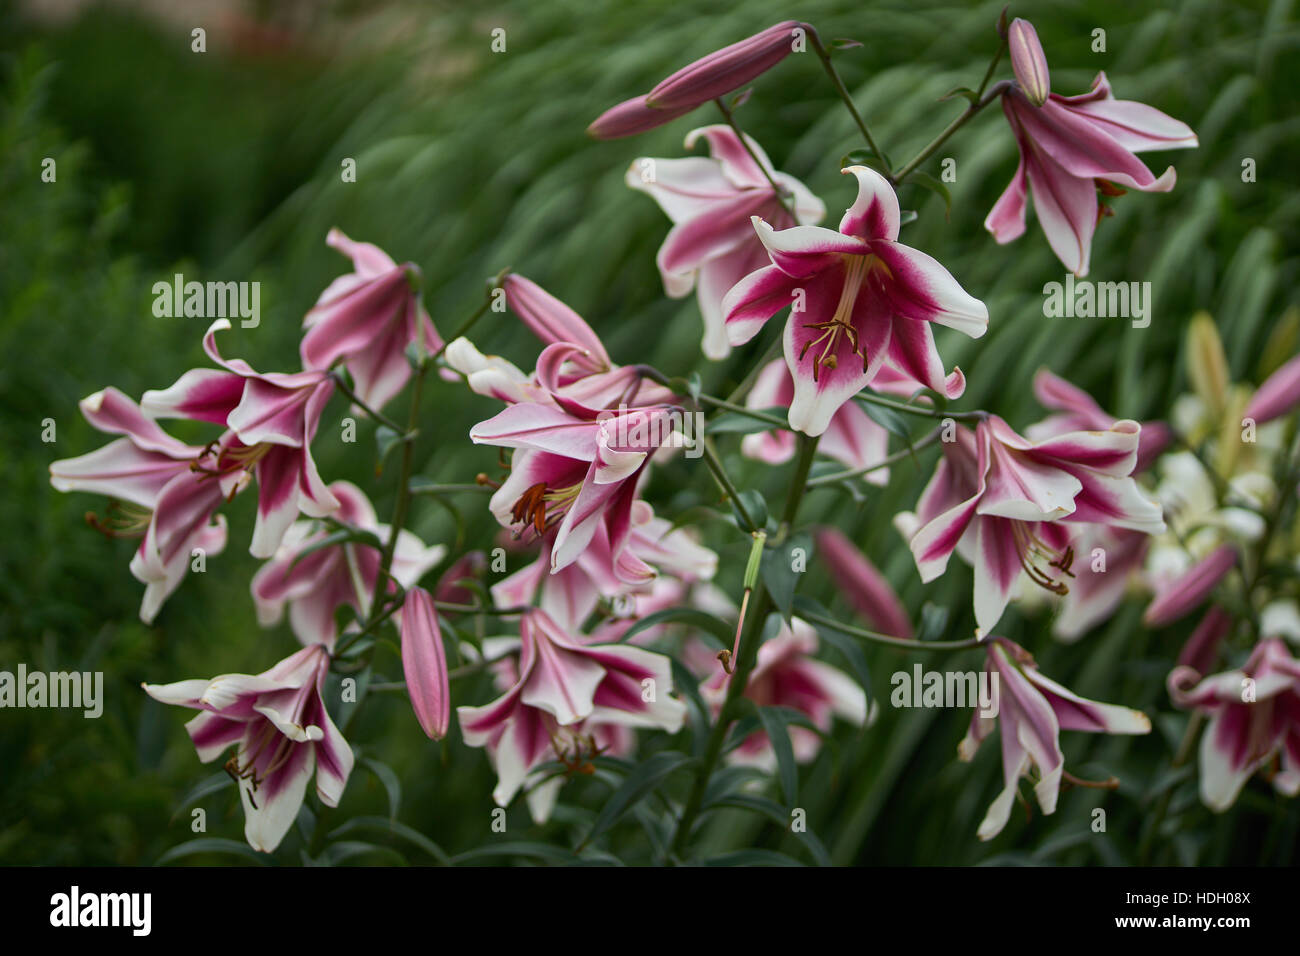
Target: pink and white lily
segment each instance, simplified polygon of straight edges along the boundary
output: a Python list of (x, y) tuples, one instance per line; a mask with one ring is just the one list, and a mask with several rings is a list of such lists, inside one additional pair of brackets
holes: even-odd
[[(744, 693), (757, 706), (787, 707), (804, 714), (822, 733), (829, 732), (836, 717), (860, 727), (868, 722), (867, 702), (864, 690), (845, 673), (815, 658), (818, 647), (817, 632), (804, 621), (794, 617), (778, 634), (761, 645)], [(777, 760), (770, 740), (763, 730), (751, 734), (727, 756), (730, 763), (758, 766), (770, 772), (776, 770)], [(821, 748), (821, 736), (807, 727), (789, 726), (789, 736), (796, 760), (802, 764), (811, 761)], [(700, 684), (701, 696), (717, 713), (726, 695), (729, 678), (710, 656), (709, 678)]]
[(836, 411), (872, 381), (886, 361), (933, 390), (952, 398), (964, 392), (965, 379), (958, 368), (946, 376), (932, 336), (931, 323), (949, 326), (977, 338), (987, 329), (988, 313), (984, 304), (964, 291), (942, 265), (930, 257), (897, 241), (901, 215), (894, 190), (882, 176), (865, 166), (850, 166), (841, 171), (858, 179), (858, 198), (842, 217), (838, 232), (815, 226), (797, 226), (780, 231), (755, 216), (754, 225), (772, 263), (741, 280), (724, 298), (723, 311), (730, 343), (737, 346), (751, 339), (773, 314), (791, 306), (784, 334), (785, 358), (794, 380), (794, 395), (788, 415), (792, 428), (814, 436), (824, 433)]
[(1232, 806), (1249, 778), (1265, 769), (1277, 791), (1289, 797), (1300, 793), (1300, 662), (1292, 656), (1281, 639), (1272, 637), (1259, 642), (1243, 667), (1203, 678), (1193, 667), (1177, 666), (1168, 677), (1169, 693), (1177, 707), (1196, 710), (1210, 717), (1200, 742), (1200, 794), (1205, 805), (1219, 813)]
[(210, 326), (204, 337), (204, 350), (221, 369), (197, 369), (187, 372), (169, 389), (146, 392), (140, 405), (147, 415), (157, 418), (184, 418), (224, 425), (235, 439), (222, 442), (222, 453), (204, 472), (220, 479), (223, 486), (235, 481), (242, 487), (255, 473), (259, 488), (258, 512), (250, 551), (255, 557), (270, 558), (299, 511), (311, 517), (325, 517), (338, 509), (339, 503), (320, 478), (310, 450), (323, 410), (334, 390), (334, 382), (325, 370), (290, 373), (257, 373), (242, 359), (224, 359), (216, 349), (215, 332), (231, 328), (229, 320), (219, 319)]
[[(348, 605), (363, 619), (370, 613), (369, 603), (379, 574), (380, 554), (375, 548), (349, 541), (319, 546), (332, 532), (317, 521), (297, 521), (289, 528), (274, 556), (258, 570), (250, 585), (260, 625), (268, 628), (281, 622), (287, 607), (290, 627), (303, 644), (321, 643), (332, 649), (337, 638), (336, 609)], [(404, 529), (398, 536), (390, 572), (398, 584), (409, 589), (441, 560), (446, 551), (442, 545), (428, 547), (414, 534)], [(387, 541), (390, 528), (378, 521), (372, 504), (361, 489), (347, 481), (334, 481), (328, 488), (341, 505), (333, 517), (346, 526), (373, 533), (379, 541)]]
[[(702, 138), (708, 145), (711, 158), (635, 159), (625, 177), (627, 185), (650, 195), (674, 224), (660, 248), (656, 260), (667, 296), (680, 299), (695, 289), (705, 328), (702, 346), (705, 357), (718, 361), (731, 352), (722, 314), (722, 299), (738, 281), (767, 264), (768, 256), (750, 221), (756, 215), (781, 230), (800, 224), (818, 224), (825, 216), (825, 205), (794, 177), (776, 170), (758, 143), (746, 135), (744, 142), (727, 124), (699, 127), (688, 134), (684, 145), (689, 151)], [(782, 198), (788, 197), (793, 215)], [(773, 189), (774, 181), (784, 195)]]
[(214, 513), (225, 497), (239, 488), (224, 489), (197, 469), (212, 455), (212, 450), (188, 445), (167, 434), (126, 395), (112, 387), (86, 397), (79, 405), (84, 417), (98, 430), (123, 436), (88, 454), (50, 464), (51, 485), (59, 491), (87, 491), (112, 497), (107, 522), (88, 514), (88, 522), (111, 537), (142, 537), (141, 545), (131, 563), (132, 574), (147, 585), (139, 614), (144, 622), (151, 624), (167, 597), (173, 593), (188, 570), (196, 549), (209, 556), (222, 552), (227, 540), (225, 518)]
[(325, 242), (352, 260), (353, 271), (332, 281), (303, 320), (306, 331), (299, 348), (305, 370), (326, 370), (341, 360), (351, 374), (358, 397), (372, 408), (381, 408), (402, 390), (412, 372), (406, 349), (419, 340), (426, 352), (436, 352), (443, 344), (417, 292), (421, 272), (412, 262), (398, 266), (386, 253), (373, 244), (353, 241), (338, 229), (331, 229)]
[(566, 759), (568, 755), (559, 731), (587, 720), (630, 727), (655, 727), (674, 733), (682, 727), (686, 706), (670, 696), (672, 685), (670, 659), (640, 648), (617, 645), (589, 645), (582, 642), (539, 608), (524, 613), (520, 626), (521, 650), (517, 681), (499, 699), (480, 707), (462, 706), (456, 709), (466, 744), (487, 747), (499, 778), (492, 797), (500, 806), (508, 804), (534, 768), (551, 759)]
[(986, 218), (985, 225), (999, 244), (1010, 242), (1025, 232), (1026, 195), (1032, 190), (1037, 215), (1050, 247), (1067, 269), (1080, 277), (1088, 273), (1092, 238), (1099, 219), (1110, 211), (1098, 201), (1098, 191), (1107, 196), (1121, 195), (1125, 188), (1166, 193), (1176, 184), (1172, 166), (1157, 178), (1134, 154), (1138, 152), (1195, 147), (1199, 142), (1187, 125), (1143, 103), (1114, 99), (1105, 72), (1098, 73), (1088, 94), (1066, 97), (1053, 93), (1041, 99), (1048, 80), (1046, 60), (1032, 28), (1017, 35), (1023, 68), (1017, 70), (1018, 81), (1002, 97), (1002, 106), (1019, 147), (1019, 165), (1011, 182)]
[(1019, 791), (1019, 781), (1036, 769), (1035, 796), (1044, 815), (1051, 815), (1056, 809), (1061, 781), (1068, 778), (1059, 741), (1060, 730), (1077, 730), (1097, 733), (1142, 735), (1150, 732), (1151, 722), (1145, 714), (1128, 708), (1084, 699), (1039, 672), (1030, 654), (1018, 645), (997, 636), (989, 641), (984, 670), (998, 679), (989, 682), (994, 689), (995, 716), (987, 716), (976, 708), (967, 734), (958, 746), (959, 759), (970, 762), (981, 743), (1000, 724), (1004, 788), (994, 801), (976, 832), (980, 840), (990, 840), (1004, 829)]
[(317, 796), (325, 806), (337, 806), (354, 763), (353, 752), (331, 719), (321, 695), (331, 659), (326, 646), (318, 644), (303, 649), (259, 675), (227, 674), (208, 680), (187, 680), (165, 685), (143, 685), (147, 694), (163, 703), (193, 708), (202, 711), (185, 725), (203, 763), (211, 762), (234, 744), (237, 752), (225, 764), (226, 771), (237, 781), (246, 816), (245, 837), (253, 849), (270, 853), (279, 845), (295, 819), (303, 801), (308, 780), (315, 771)]
[[(818, 452), (840, 462), (850, 469), (864, 469), (878, 463), (887, 456), (889, 433), (873, 420), (859, 404), (849, 401), (836, 410), (818, 445)], [(789, 408), (794, 398), (795, 385), (785, 361), (777, 358), (760, 371), (746, 399), (746, 407), (757, 410), (773, 408)], [(751, 458), (770, 464), (781, 464), (792, 459), (796, 448), (796, 438), (792, 432), (783, 428), (745, 435), (741, 443), (742, 453)], [(888, 483), (889, 468), (877, 468), (863, 475), (863, 481), (882, 486)]]
[(975, 567), (974, 605), (979, 633), (987, 635), (997, 623), (1022, 575), (1053, 593), (1064, 594), (1070, 589), (1063, 579), (1074, 575), (1070, 524), (1097, 524), (1154, 534), (1165, 530), (1160, 507), (1145, 496), (1130, 475), (1136, 461), (1141, 426), (1126, 419), (1103, 431), (1076, 432), (1032, 442), (1015, 433), (1002, 419), (989, 414), (973, 430), (958, 426), (954, 441), (942, 443), (944, 455), (918, 503), (917, 514), (899, 516), (923, 582), (942, 575), (954, 550)]
[[(1035, 375), (1033, 382), (1034, 395), (1042, 406), (1056, 413), (1025, 429), (1025, 435), (1033, 441), (1080, 431), (1102, 431), (1111, 427), (1118, 419), (1103, 410), (1087, 392), (1046, 369), (1040, 369)], [(1142, 422), (1137, 457), (1133, 473), (1142, 473), (1173, 441), (1173, 432), (1163, 421)]]
[(666, 405), (622, 408), (616, 412), (594, 411), (571, 401), (567, 410), (544, 404), (517, 403), (471, 429), (470, 438), (476, 443), (516, 449), (509, 476), (492, 497), (489, 507), (504, 527), (516, 526), (521, 536), (543, 537), (553, 526), (556, 530), (552, 554), (552, 571), (557, 571), (572, 563), (586, 549), (602, 522), (608, 534), (611, 553), (618, 560), (631, 529), (631, 511), (640, 477), (653, 452), (683, 440), (674, 423), (681, 410)]

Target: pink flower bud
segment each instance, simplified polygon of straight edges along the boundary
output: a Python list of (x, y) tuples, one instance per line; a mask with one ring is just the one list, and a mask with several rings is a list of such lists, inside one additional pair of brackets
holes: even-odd
[(408, 591), (401, 612), (400, 626), (403, 669), (409, 695), (418, 720), (427, 735), (437, 741), (447, 734), (450, 717), (450, 692), (444, 648), (433, 600), (426, 590), (417, 587)]
[(1183, 574), (1154, 598), (1144, 613), (1143, 621), (1149, 627), (1162, 627), (1179, 619), (1198, 607), (1237, 562), (1237, 552), (1231, 545), (1223, 544)]
[(849, 539), (835, 528), (826, 527), (818, 530), (816, 538), (817, 546), (837, 586), (855, 608), (875, 629), (887, 635), (908, 639), (913, 638), (913, 631), (906, 612), (893, 588), (881, 573)]
[(1244, 417), (1252, 419), (1258, 424), (1268, 422), (1285, 414), (1300, 404), (1300, 356), (1297, 356), (1276, 370), (1259, 388), (1248, 404)]
[(690, 109), (741, 87), (778, 63), (794, 50), (795, 29), (808, 29), (802, 23), (791, 20), (776, 24), (748, 38), (716, 51), (696, 61), (673, 74), (653, 88), (646, 98), (647, 105), (656, 110)]
[(1234, 622), (1232, 617), (1224, 609), (1217, 605), (1212, 605), (1206, 612), (1181, 650), (1176, 665), (1190, 667), (1202, 675), (1211, 673), (1217, 660), (1219, 643), (1230, 633)]
[(677, 109), (653, 109), (646, 105), (646, 96), (638, 95), (615, 106), (606, 111), (588, 126), (587, 132), (593, 139), (604, 140), (618, 139), (648, 131), (663, 125), (694, 109), (696, 103)]
[(1042, 47), (1032, 24), (1022, 18), (1015, 18), (1008, 31), (1008, 43), (1011, 62), (1016, 80), (1027, 99), (1035, 106), (1042, 106), (1046, 101), (1050, 92), (1049, 70)]

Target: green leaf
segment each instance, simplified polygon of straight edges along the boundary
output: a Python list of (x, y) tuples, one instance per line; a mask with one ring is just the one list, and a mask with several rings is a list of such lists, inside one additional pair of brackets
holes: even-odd
[(387, 795), (391, 820), (396, 820), (401, 802), (401, 783), (394, 770), (385, 763), (367, 756), (359, 756), (358, 761), (374, 774), (384, 787)]
[(375, 468), (377, 476), (381, 471), (388, 454), (402, 441), (402, 435), (386, 425), (378, 424), (375, 433), (375, 438), (377, 449), (377, 458)]
[(978, 103), (980, 95), (975, 91), (963, 86), (952, 89), (939, 98), (939, 103), (954, 98), (959, 97), (967, 99), (972, 104)]
[(942, 639), (946, 634), (949, 622), (950, 612), (946, 606), (939, 606), (927, 601), (921, 609), (921, 618), (917, 639), (921, 641)]
[(952, 202), (951, 194), (946, 184), (931, 175), (920, 170), (915, 170), (903, 182), (917, 185), (938, 195), (945, 201), (945, 218), (950, 221)]
[(585, 847), (602, 834), (633, 806), (656, 789), (672, 773), (695, 759), (683, 753), (668, 751), (656, 754), (640, 764), (630, 773), (619, 788), (606, 801), (591, 829), (580, 845)]
[[(710, 420), (706, 427), (707, 434), (748, 434), (770, 430), (776, 427), (770, 423), (746, 414), (735, 412), (728, 412)], [(787, 414), (787, 409), (782, 407), (756, 409), (757, 412), (775, 416), (784, 420)]]
[(800, 867), (805, 865), (793, 857), (775, 851), (752, 848), (725, 854), (702, 861), (703, 865), (713, 867), (761, 866)]
[(403, 823), (381, 817), (363, 816), (350, 819), (329, 833), (330, 840), (359, 831), (368, 831), (392, 835), (404, 840), (423, 851), (443, 865), (451, 865), (451, 858), (440, 846), (418, 831)]
[(829, 46), (835, 50), (844, 50), (863, 47), (862, 42), (849, 38), (836, 38), (831, 40)]
[(892, 434), (901, 438), (910, 445), (911, 441), (910, 431), (906, 422), (902, 415), (890, 408), (868, 401), (856, 399), (871, 419)]
[(788, 806), (792, 807), (796, 804), (798, 795), (798, 772), (788, 728), (787, 718), (780, 709), (771, 707), (758, 707), (758, 715), (775, 753), (782, 792)]
[(517, 841), (488, 844), (452, 857), (452, 864), (456, 865), (486, 858), (505, 856), (518, 856), (568, 864), (572, 864), (580, 859), (571, 851), (565, 848), (553, 845), (534, 842)]
[(773, 602), (787, 622), (791, 619), (794, 595), (800, 579), (806, 571), (813, 548), (811, 535), (804, 530), (787, 537), (781, 545), (764, 549), (760, 568), (763, 582)]
[[(751, 489), (738, 492), (738, 498), (755, 525), (754, 531), (766, 527), (769, 514), (765, 499), (758, 490)], [(745, 523), (735, 502), (731, 503), (737, 522), (744, 528)]]
[(635, 635), (658, 624), (669, 622), (685, 623), (698, 628), (717, 638), (723, 647), (730, 647), (734, 636), (734, 626), (708, 613), (695, 608), (685, 607), (672, 607), (649, 614), (639, 620), (623, 634), (620, 640), (624, 642)]
[(163, 854), (154, 864), (160, 866), (185, 857), (205, 853), (209, 853), (239, 856), (264, 866), (270, 859), (269, 855), (258, 852), (244, 842), (218, 838), (199, 838), (174, 846)]
[(887, 154), (878, 154), (870, 149), (863, 147), (851, 151), (841, 158), (841, 168), (856, 165), (864, 165), (876, 169), (885, 174), (890, 167), (889, 160)]
[(208, 795), (218, 792), (231, 786), (233, 782), (229, 774), (223, 770), (215, 773), (201, 781), (183, 797), (170, 819), (174, 822), (183, 812)]

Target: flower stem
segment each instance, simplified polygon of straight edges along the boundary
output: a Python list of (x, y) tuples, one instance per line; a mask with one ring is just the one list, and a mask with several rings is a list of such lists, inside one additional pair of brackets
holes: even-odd
[[(735, 718), (751, 672), (755, 666), (762, 628), (771, 609), (771, 601), (760, 574), (754, 582), (744, 628), (738, 643), (738, 654), (718, 717), (712, 727), (687, 800), (672, 840), (670, 853), (680, 858), (691, 836), (695, 824), (703, 807), (703, 800), (710, 780), (724, 748), (728, 731)], [(799, 433), (799, 452), (795, 481), (791, 484), (782, 519), (782, 530), (793, 523), (803, 496), (806, 478), (819, 440)]]
[(884, 155), (877, 145), (838, 72), (833, 65), (830, 53), (823, 44), (816, 30), (809, 27), (808, 35), (814, 49), (834, 87), (847, 108), (870, 150), (878, 157), (887, 177), (892, 179), (889, 172), (889, 165)]
[(340, 370), (336, 368), (331, 376), (334, 380), (336, 387), (354, 404), (374, 420), (400, 435), (404, 433), (402, 427), (392, 419), (365, 403), (346, 382)]
[(809, 489), (830, 485), (843, 480), (855, 478), (889, 466), (910, 457), (938, 441), (942, 431), (936, 428), (921, 439), (910, 446), (893, 453), (876, 463), (866, 467), (829, 474), (810, 479), (806, 484)]
[(733, 504), (746, 526), (744, 530), (751, 533), (760, 530), (748, 512), (735, 486), (722, 463), (711, 439), (702, 435), (699, 439), (706, 464), (723, 493)]
[(822, 615), (801, 610), (799, 614), (800, 619), (835, 630), (850, 636), (905, 650), (929, 650), (948, 651), (970, 649), (982, 646), (982, 642), (976, 637), (957, 641), (922, 641), (915, 639), (902, 638), (883, 634), (840, 622)]
[(788, 191), (777, 183), (766, 165), (762, 163), (734, 118), (733, 112), (720, 97), (714, 100), (725, 120), (755, 164), (760, 169), (772, 188), (778, 200), (797, 222), (797, 214), (793, 206), (792, 199), (788, 199)]
[(937, 136), (912, 159), (897, 171), (887, 177), (892, 185), (896, 186), (901, 182), (936, 151), (956, 132), (991, 102), (1001, 96), (1011, 85), (1010, 81), (1000, 81), (977, 100), (968, 104), (967, 108), (960, 114)]
[(982, 410), (966, 412), (956, 412), (931, 408), (895, 401), (867, 392), (860, 392), (854, 397), (863, 401), (900, 412), (937, 419), (948, 419), (977, 422), (987, 417), (988, 413)]
[(728, 400), (721, 399), (705, 394), (699, 394), (699, 402), (770, 424), (774, 427), (789, 430), (789, 422), (776, 416), (738, 405)]

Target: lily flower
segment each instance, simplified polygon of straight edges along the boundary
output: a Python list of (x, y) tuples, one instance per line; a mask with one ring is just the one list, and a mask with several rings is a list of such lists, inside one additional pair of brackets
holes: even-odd
[[(660, 248), (656, 260), (667, 296), (681, 299), (698, 286), (697, 297), (705, 328), (702, 349), (706, 357), (718, 361), (731, 352), (722, 315), (722, 299), (732, 286), (767, 263), (767, 255), (751, 224), (751, 216), (758, 216), (781, 230), (800, 224), (817, 224), (825, 217), (825, 206), (801, 182), (785, 173), (777, 172), (759, 144), (746, 135), (744, 141), (726, 124), (696, 128), (687, 135), (684, 146), (689, 150), (702, 138), (708, 143), (711, 158), (635, 159), (624, 178), (628, 186), (651, 195), (674, 224)], [(791, 198), (795, 215), (785, 207), (783, 195)]]
[(815, 226), (796, 226), (779, 232), (756, 216), (753, 223), (772, 263), (744, 278), (723, 298), (724, 319), (732, 346), (749, 341), (773, 314), (790, 305), (784, 338), (785, 359), (794, 379), (794, 397), (789, 410), (790, 426), (811, 436), (823, 434), (837, 410), (876, 376), (886, 359), (899, 370), (952, 399), (964, 392), (965, 378), (957, 368), (946, 376), (931, 333), (931, 322), (952, 327), (974, 338), (983, 335), (989, 319), (985, 305), (965, 292), (938, 261), (897, 241), (900, 219), (898, 200), (887, 180), (866, 166), (850, 166), (841, 171), (858, 178), (858, 198), (842, 217), (838, 232)]
[(1203, 803), (1218, 813), (1232, 806), (1250, 776), (1266, 768), (1276, 790), (1289, 797), (1300, 793), (1300, 663), (1290, 653), (1282, 640), (1272, 636), (1258, 643), (1243, 667), (1203, 678), (1193, 667), (1177, 666), (1168, 677), (1169, 694), (1178, 707), (1197, 710), (1211, 718), (1200, 740), (1200, 792)]
[[(816, 631), (804, 621), (794, 617), (778, 634), (761, 645), (744, 693), (757, 706), (787, 707), (802, 713), (823, 733), (830, 731), (835, 716), (859, 727), (869, 722), (865, 691), (844, 672), (814, 658), (819, 645)], [(757, 766), (772, 773), (778, 764), (770, 739), (764, 731), (758, 729), (727, 756), (730, 763)], [(802, 764), (811, 761), (820, 749), (822, 737), (807, 727), (789, 726), (789, 736), (796, 760)], [(710, 656), (709, 678), (700, 684), (701, 696), (717, 713), (726, 695), (729, 676), (717, 667), (716, 660)]]
[(197, 369), (187, 372), (169, 389), (146, 392), (140, 404), (146, 414), (155, 418), (183, 418), (226, 425), (237, 439), (224, 445), (224, 454), (205, 470), (226, 485), (236, 477), (242, 483), (255, 473), (259, 488), (258, 512), (250, 551), (255, 557), (270, 558), (299, 511), (311, 517), (326, 517), (340, 506), (320, 477), (310, 450), (323, 410), (335, 388), (327, 370), (292, 373), (258, 373), (241, 359), (224, 359), (216, 348), (215, 333), (230, 328), (230, 321), (220, 318), (209, 327), (203, 341), (205, 352), (222, 369)]
[[(816, 450), (852, 469), (867, 468), (887, 457), (889, 433), (875, 422), (859, 404), (849, 400), (835, 412)], [(760, 371), (746, 399), (746, 407), (752, 409), (789, 408), (795, 394), (795, 385), (784, 359), (775, 359)], [(742, 454), (769, 464), (781, 464), (793, 459), (796, 447), (796, 438), (791, 431), (782, 428), (745, 435), (741, 443)], [(888, 482), (889, 468), (878, 468), (863, 475), (863, 481), (883, 486)]]
[(332, 281), (303, 320), (306, 331), (299, 348), (305, 370), (327, 369), (342, 359), (354, 381), (356, 394), (370, 407), (381, 408), (402, 390), (412, 371), (405, 350), (419, 339), (427, 352), (436, 352), (443, 344), (418, 295), (419, 269), (412, 262), (398, 266), (386, 253), (373, 244), (353, 241), (338, 229), (331, 229), (325, 242), (352, 260), (353, 271)]
[[(302, 644), (321, 643), (332, 649), (338, 636), (334, 613), (341, 606), (351, 606), (361, 619), (370, 614), (369, 602), (379, 574), (380, 556), (377, 549), (348, 541), (320, 546), (332, 532), (316, 521), (297, 521), (289, 528), (274, 556), (255, 573), (250, 586), (259, 622), (264, 628), (276, 625), (283, 618), (287, 607), (290, 626)], [(398, 536), (390, 573), (401, 587), (410, 589), (446, 554), (443, 545), (428, 547), (413, 533), (403, 529)], [(347, 481), (334, 481), (328, 488), (341, 505), (333, 517), (347, 526), (372, 533), (381, 541), (387, 541), (390, 526), (379, 523), (372, 504), (361, 489)]]
[(203, 763), (211, 762), (234, 744), (237, 750), (224, 767), (237, 782), (246, 817), (245, 836), (252, 848), (269, 853), (277, 847), (296, 818), (304, 798), (307, 783), (315, 771), (317, 796), (325, 806), (337, 806), (354, 763), (353, 752), (331, 719), (321, 696), (330, 661), (328, 649), (319, 644), (301, 650), (259, 675), (230, 674), (163, 685), (142, 685), (147, 694), (164, 703), (202, 711), (185, 725)]
[(88, 514), (87, 521), (109, 537), (142, 537), (141, 544), (131, 563), (132, 574), (147, 585), (139, 613), (143, 622), (151, 624), (167, 597), (175, 591), (190, 566), (195, 548), (210, 556), (222, 552), (228, 539), (225, 518), (214, 513), (227, 495), (235, 493), (239, 487), (222, 488), (198, 470), (212, 450), (184, 444), (163, 431), (133, 400), (115, 388), (107, 388), (89, 396), (78, 403), (84, 417), (98, 430), (123, 436), (86, 455), (54, 462), (50, 465), (51, 485), (59, 491), (87, 491), (112, 497), (107, 521)]
[(985, 671), (997, 678), (990, 682), (994, 690), (996, 716), (985, 716), (976, 708), (968, 731), (958, 748), (959, 759), (970, 762), (981, 743), (1000, 722), (1004, 788), (990, 807), (976, 834), (982, 840), (990, 840), (1003, 830), (1019, 790), (1019, 780), (1036, 769), (1035, 797), (1045, 816), (1055, 812), (1062, 779), (1087, 786), (1066, 773), (1058, 736), (1061, 730), (1076, 730), (1097, 733), (1142, 735), (1150, 732), (1151, 722), (1145, 714), (1128, 708), (1084, 699), (1040, 673), (1030, 654), (1017, 644), (997, 636), (988, 643)]
[(1066, 268), (1079, 277), (1088, 274), (1091, 242), (1098, 221), (1110, 211), (1098, 201), (1098, 192), (1107, 197), (1122, 195), (1126, 189), (1161, 192), (1173, 189), (1176, 175), (1171, 165), (1157, 178), (1134, 154), (1139, 152), (1194, 147), (1199, 143), (1190, 127), (1143, 103), (1114, 99), (1105, 72), (1099, 72), (1087, 94), (1069, 97), (1053, 93), (1043, 98), (1049, 80), (1046, 60), (1033, 28), (1012, 32), (1012, 55), (1018, 81), (1001, 96), (1003, 110), (1011, 126), (1020, 152), (1019, 164), (1013, 179), (986, 218), (985, 226), (1002, 245), (1024, 234), (1027, 192), (1032, 191), (1039, 221), (1051, 248)]
[(656, 85), (648, 95), (631, 99), (608, 110), (588, 127), (588, 134), (597, 139), (614, 139), (646, 131), (668, 122), (710, 101), (742, 87), (778, 63), (793, 51), (809, 27), (796, 21), (783, 21), (745, 39), (713, 52), (681, 69)]
[(1151, 543), (1151, 536), (1146, 532), (1097, 524), (1082, 525), (1070, 542), (1077, 559), (1073, 566), (1073, 577), (1061, 601), (1052, 625), (1053, 636), (1065, 642), (1073, 642), (1110, 617), (1129, 591), (1142, 579), (1142, 571)]
[(987, 635), (998, 622), (1023, 572), (1034, 583), (1058, 595), (1069, 592), (1064, 579), (1074, 575), (1070, 524), (1097, 524), (1157, 534), (1165, 529), (1159, 505), (1145, 497), (1130, 475), (1137, 457), (1140, 425), (1124, 419), (1105, 431), (1076, 432), (1032, 443), (1014, 432), (1002, 419), (989, 414), (973, 430), (958, 426), (954, 441), (942, 443), (944, 455), (918, 503), (917, 516), (903, 514), (898, 522), (907, 537), (923, 582), (942, 575), (954, 550), (975, 568), (974, 604), (979, 633)]
[(669, 695), (673, 687), (669, 659), (638, 647), (584, 644), (540, 609), (531, 609), (523, 614), (520, 625), (521, 652), (517, 680), (499, 699), (480, 707), (461, 706), (456, 709), (466, 745), (487, 747), (499, 778), (492, 795), (498, 805), (507, 805), (534, 769), (551, 758), (566, 759), (567, 752), (558, 730), (588, 720), (631, 727), (655, 727), (674, 733), (682, 727), (686, 706)]
[(474, 427), (469, 435), (475, 443), (518, 449), (512, 460), (510, 475), (492, 496), (489, 507), (504, 527), (518, 526), (519, 534), (539, 538), (556, 526), (551, 569), (556, 572), (571, 563), (585, 550), (603, 521), (615, 560), (622, 553), (631, 529), (631, 511), (639, 480), (652, 452), (663, 446), (679, 444), (682, 438), (673, 423), (681, 410), (667, 406), (649, 406), (597, 412), (571, 402), (568, 410), (547, 405), (522, 403), (509, 406), (497, 416)]
[[(1042, 406), (1057, 413), (1026, 429), (1024, 434), (1033, 441), (1079, 431), (1102, 431), (1111, 427), (1118, 419), (1103, 410), (1087, 392), (1044, 368), (1036, 373), (1033, 382), (1034, 395)], [(1173, 432), (1163, 421), (1142, 422), (1134, 474), (1144, 471), (1173, 441)]]

